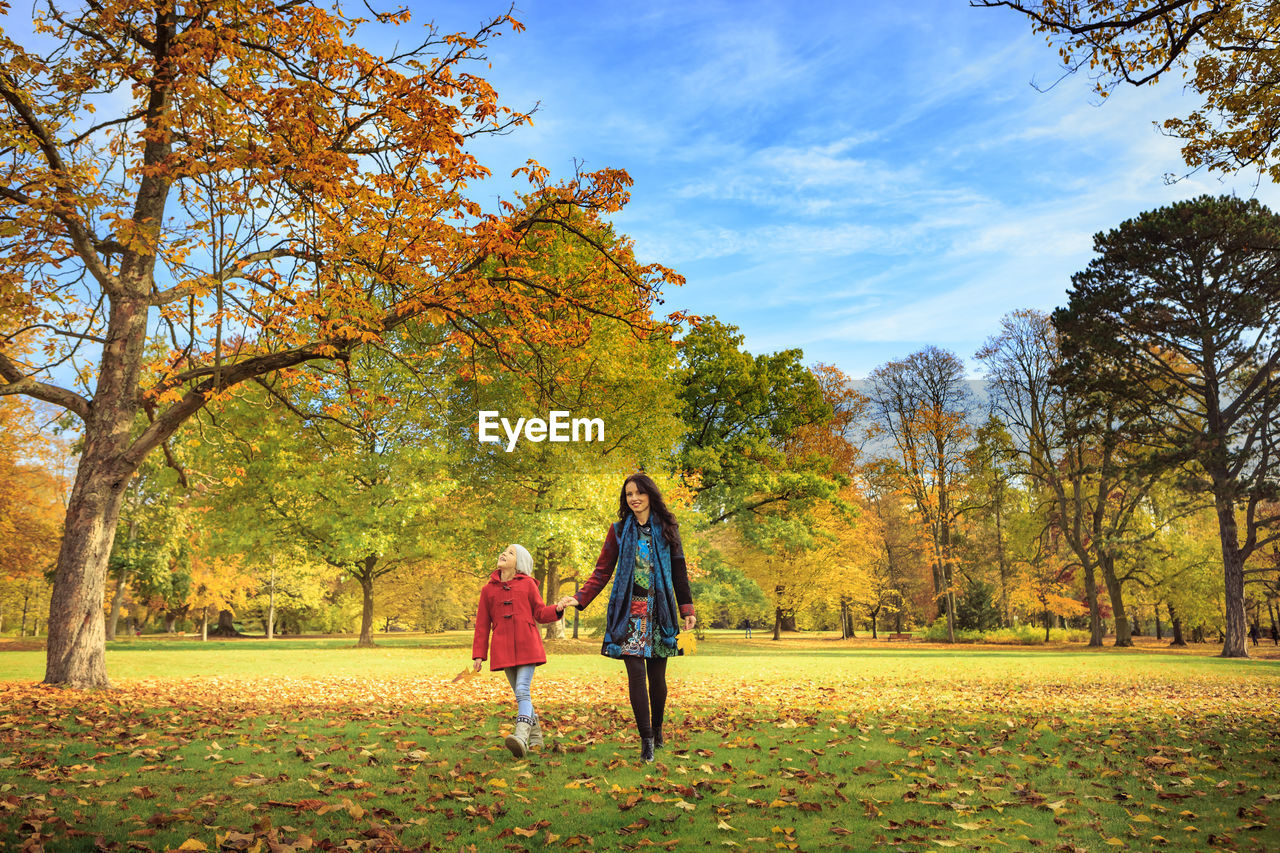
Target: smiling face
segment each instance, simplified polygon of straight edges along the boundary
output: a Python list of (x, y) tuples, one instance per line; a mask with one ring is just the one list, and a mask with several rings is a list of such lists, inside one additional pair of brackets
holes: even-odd
[(635, 481), (626, 482), (625, 493), (625, 498), (628, 506), (635, 515), (638, 521), (644, 523), (648, 518), (650, 506), (650, 497)]
[(515, 574), (517, 566), (517, 555), (514, 545), (511, 545), (498, 556), (497, 565), (498, 570), (505, 575)]

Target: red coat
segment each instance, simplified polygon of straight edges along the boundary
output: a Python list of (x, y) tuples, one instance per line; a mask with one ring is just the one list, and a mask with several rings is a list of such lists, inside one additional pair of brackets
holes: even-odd
[(492, 632), (492, 659), (489, 666), (492, 671), (530, 664), (540, 665), (546, 662), (545, 652), (539, 630), (535, 622), (548, 623), (557, 621), (561, 616), (554, 606), (545, 604), (539, 592), (537, 581), (528, 575), (518, 574), (505, 583), (501, 580), (499, 571), (495, 570), (481, 591), (475, 625), (472, 659), (488, 659), (490, 630)]

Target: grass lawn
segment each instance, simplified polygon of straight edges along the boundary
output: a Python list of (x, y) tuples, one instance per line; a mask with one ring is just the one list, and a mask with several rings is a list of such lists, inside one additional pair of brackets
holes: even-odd
[(552, 642), (533, 689), (550, 740), (546, 751), (518, 762), (500, 745), (515, 713), (505, 678), (489, 673), (452, 684), (469, 657), (469, 635), (391, 635), (376, 650), (354, 650), (351, 638), (210, 641), (142, 637), (111, 643), (106, 660), (116, 689), (90, 694), (41, 687), (43, 651), (0, 642), (0, 849), (105, 850), (433, 850), (637, 849), (848, 850), (1273, 850), (1280, 846), (1280, 659), (1221, 661), (1208, 646), (1175, 653), (1151, 646), (1128, 650), (1069, 647), (948, 647), (863, 640), (741, 638), (736, 632), (712, 633), (693, 655), (670, 663), (668, 745), (653, 766), (640, 764), (620, 663), (599, 657), (596, 640)]

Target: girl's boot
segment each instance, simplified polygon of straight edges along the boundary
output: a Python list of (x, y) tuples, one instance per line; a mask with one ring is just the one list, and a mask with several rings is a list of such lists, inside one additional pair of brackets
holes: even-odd
[(641, 757), (644, 762), (651, 763), (655, 761), (654, 746), (654, 738), (650, 737), (649, 738), (641, 737)]
[(505, 738), (505, 745), (517, 759), (527, 756), (529, 744), (529, 736), (531, 728), (531, 718), (524, 716), (519, 716), (513, 733)]
[(528, 738), (528, 747), (532, 749), (537, 748), (541, 748), (544, 744), (543, 733), (539, 716), (535, 713), (532, 718), (532, 722)]

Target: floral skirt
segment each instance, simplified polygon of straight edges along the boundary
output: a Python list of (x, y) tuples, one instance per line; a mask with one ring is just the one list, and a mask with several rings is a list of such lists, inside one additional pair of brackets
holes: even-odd
[(631, 603), (627, 635), (619, 645), (622, 656), (645, 657), (645, 658), (678, 656), (679, 650), (675, 648), (670, 648), (661, 643), (657, 635), (656, 623), (650, 618), (649, 597), (633, 597)]

